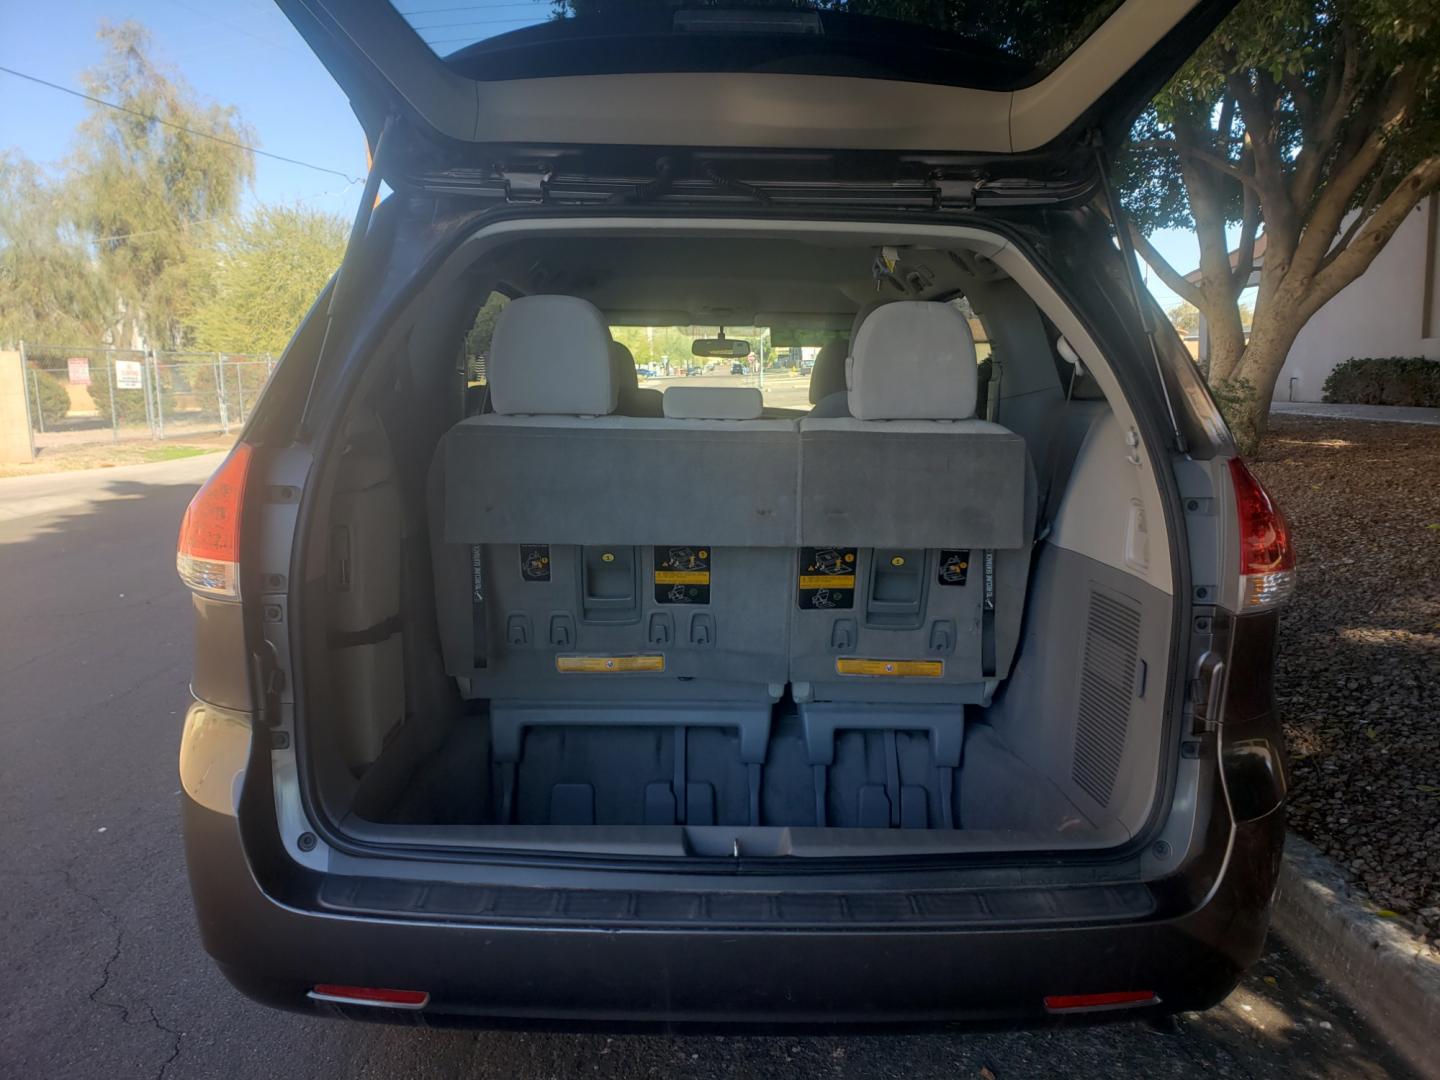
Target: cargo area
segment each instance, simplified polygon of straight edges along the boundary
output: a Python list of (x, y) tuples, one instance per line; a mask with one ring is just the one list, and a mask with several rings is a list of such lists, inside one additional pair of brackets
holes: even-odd
[[(1174, 606), (1165, 510), (1113, 370), (1074, 317), (1019, 254), (979, 235), (920, 240), (837, 225), (706, 233), (659, 225), (476, 238), (420, 293), (363, 378), (318, 486), (319, 505), (305, 550), (303, 648), (307, 677), (302, 754), (313, 801), (352, 839), (393, 845), (674, 857), (806, 857), (1111, 848), (1143, 832), (1175, 746), (1167, 709)], [(683, 332), (716, 355), (634, 355), (660, 335)], [(495, 323), (482, 357), (473, 350), (477, 313)]]

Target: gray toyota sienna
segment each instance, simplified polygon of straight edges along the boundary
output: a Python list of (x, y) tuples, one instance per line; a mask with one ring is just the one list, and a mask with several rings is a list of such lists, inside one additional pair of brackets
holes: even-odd
[(197, 662), (180, 755), (187, 862), (204, 945), (237, 988), (276, 1007), (425, 1023), (608, 1025), (1018, 1024), (1149, 1016), (1215, 1004), (1260, 955), (1283, 836), (1284, 760), (1271, 686), (1278, 610), (1294, 586), (1286, 523), (1241, 459), (1190, 358), (1141, 285), (1109, 180), (1109, 156), (1140, 109), (1231, 6), (1224, 0), (1041, 0), (923, 5), (797, 0), (691, 7), (655, 0), (568, 0), (541, 22), (489, 37), (486, 20), (443, 32), (378, 0), (280, 0), (280, 6), (351, 99), (374, 156), (343, 264), (297, 332), (234, 451), (193, 500), (181, 529), (176, 565), (195, 598)]

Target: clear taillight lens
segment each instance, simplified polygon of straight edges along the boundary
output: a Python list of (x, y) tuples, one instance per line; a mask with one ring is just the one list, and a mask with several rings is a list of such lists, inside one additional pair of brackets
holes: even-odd
[(252, 452), (249, 444), (239, 443), (192, 499), (182, 520), (177, 547), (176, 566), (182, 582), (195, 592), (221, 599), (236, 600), (240, 598), (239, 565), (240, 524), (245, 488)]
[(1295, 557), (1287, 522), (1263, 486), (1239, 457), (1228, 461), (1236, 500), (1240, 539), (1240, 579), (1239, 602), (1242, 611), (1273, 607), (1285, 601), (1292, 595), (1295, 585)]

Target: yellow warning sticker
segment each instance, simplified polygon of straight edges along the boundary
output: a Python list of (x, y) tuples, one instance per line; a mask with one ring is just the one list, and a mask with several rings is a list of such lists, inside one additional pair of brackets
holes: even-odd
[(801, 574), (799, 588), (803, 590), (828, 589), (853, 589), (855, 585), (855, 578), (854, 574), (844, 575), (809, 575)]
[(654, 574), (654, 580), (656, 584), (674, 585), (708, 585), (710, 581), (709, 571), (702, 570), (692, 571), (656, 570)]
[(939, 660), (905, 660), (854, 658), (836, 658), (836, 673), (842, 675), (881, 677), (914, 677), (935, 678), (942, 677), (944, 672), (944, 662)]
[(650, 655), (598, 656), (556, 656), (556, 671), (564, 673), (664, 672), (665, 668), (664, 655)]

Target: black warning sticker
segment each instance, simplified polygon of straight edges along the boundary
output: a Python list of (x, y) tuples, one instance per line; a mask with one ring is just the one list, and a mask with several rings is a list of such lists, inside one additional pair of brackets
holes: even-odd
[(798, 605), (803, 610), (853, 608), (856, 578), (857, 548), (809, 547), (799, 549), (799, 570)]
[(551, 578), (551, 558), (549, 545), (519, 545), (520, 568), (522, 579), (528, 582), (549, 582)]
[(938, 567), (938, 584), (942, 586), (966, 586), (970, 561), (970, 550), (941, 549)]
[(708, 604), (710, 600), (711, 578), (711, 552), (708, 546), (698, 545), (683, 546), (658, 546), (654, 548), (654, 581), (655, 601), (660, 604)]

